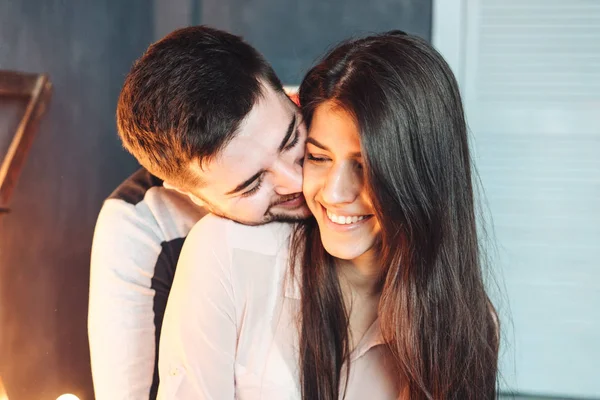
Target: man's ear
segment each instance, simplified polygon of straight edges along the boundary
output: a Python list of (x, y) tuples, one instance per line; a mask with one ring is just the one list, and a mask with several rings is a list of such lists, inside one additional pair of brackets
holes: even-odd
[(167, 189), (176, 191), (188, 197), (193, 202), (197, 205), (201, 207), (206, 207), (206, 204), (199, 198), (188, 191), (186, 190), (181, 189), (165, 181), (164, 180), (163, 185), (166, 189)]

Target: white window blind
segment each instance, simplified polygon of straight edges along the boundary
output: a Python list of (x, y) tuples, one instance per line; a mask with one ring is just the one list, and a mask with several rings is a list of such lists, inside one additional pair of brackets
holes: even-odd
[[(600, 0), (458, 0), (451, 2), (461, 9), (455, 28), (459, 42), (448, 46), (440, 30), (437, 34), (440, 43), (450, 50), (452, 65), (460, 79), (470, 127), (473, 133), (477, 164), (493, 219), (498, 250), (497, 265), (511, 308), (503, 316), (507, 345), (503, 350), (501, 365), (506, 387), (525, 393), (592, 398), (600, 398)], [(436, 18), (447, 29), (451, 24), (440, 15)]]

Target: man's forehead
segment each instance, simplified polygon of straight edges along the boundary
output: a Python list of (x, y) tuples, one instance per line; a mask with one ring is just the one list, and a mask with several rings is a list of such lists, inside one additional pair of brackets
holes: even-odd
[[(262, 131), (272, 129), (277, 130), (281, 125), (285, 125), (284, 129), (297, 108), (294, 105), (284, 93), (278, 92), (267, 86), (263, 90), (256, 103), (251, 110), (241, 122), (238, 128), (237, 136), (252, 136)], [(281, 134), (281, 132), (273, 132), (276, 134)]]
[(264, 160), (267, 153), (264, 149), (264, 145), (256, 141), (256, 138), (240, 138), (236, 142), (232, 141), (219, 155), (210, 161), (205, 163), (201, 168), (195, 168), (195, 173), (197, 173), (205, 183), (205, 187), (226, 188), (237, 185), (242, 179), (255, 173), (261, 168), (261, 160)]
[(204, 163), (197, 171), (208, 186), (228, 187), (235, 186), (264, 168), (268, 168), (269, 160), (277, 155), (281, 141), (284, 137), (291, 121), (297, 113), (297, 108), (284, 93), (276, 91), (266, 84), (254, 107), (240, 123), (235, 135), (227, 145), (214, 157)]
[(263, 169), (268, 169), (269, 165), (273, 158), (277, 157), (281, 140), (285, 136), (289, 123), (281, 125), (273, 132), (269, 132), (269, 129), (261, 129), (256, 132), (241, 133), (232, 139), (230, 143), (214, 158), (202, 166), (198, 171), (207, 185), (216, 185), (220, 187), (233, 187)]
[(234, 175), (253, 168), (258, 163), (262, 160), (265, 160), (277, 151), (277, 141), (267, 135), (239, 135), (232, 140), (214, 160), (208, 167), (208, 171), (215, 173), (228, 173)]

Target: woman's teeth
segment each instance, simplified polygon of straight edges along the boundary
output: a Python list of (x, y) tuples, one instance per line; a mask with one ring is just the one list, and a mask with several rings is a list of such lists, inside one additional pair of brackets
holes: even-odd
[(362, 220), (367, 217), (365, 215), (361, 216), (339, 216), (327, 211), (327, 215), (329, 219), (333, 222), (337, 224), (343, 225), (356, 223)]

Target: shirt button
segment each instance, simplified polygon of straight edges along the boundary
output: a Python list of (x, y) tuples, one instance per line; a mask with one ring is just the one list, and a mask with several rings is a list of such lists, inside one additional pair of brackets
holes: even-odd
[(179, 369), (176, 367), (172, 367), (174, 368), (171, 368), (170, 372), (170, 376), (178, 376), (179, 374)]

